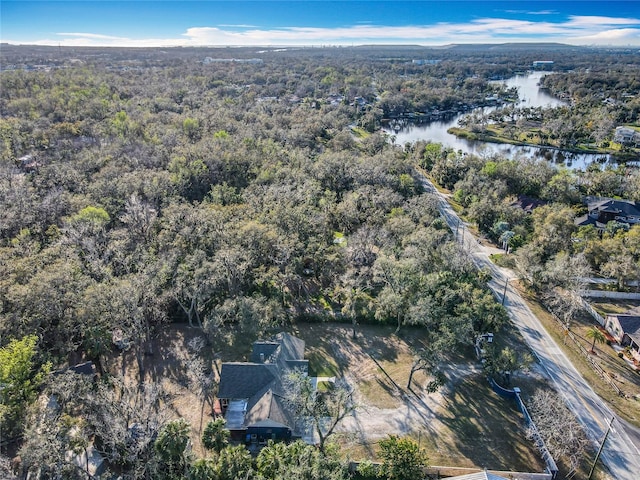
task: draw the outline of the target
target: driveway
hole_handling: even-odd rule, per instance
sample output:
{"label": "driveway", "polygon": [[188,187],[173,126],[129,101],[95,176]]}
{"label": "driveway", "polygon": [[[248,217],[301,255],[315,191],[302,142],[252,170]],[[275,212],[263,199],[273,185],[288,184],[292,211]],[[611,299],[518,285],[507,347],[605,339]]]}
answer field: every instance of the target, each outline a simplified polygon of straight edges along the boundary
{"label": "driveway", "polygon": [[492,278],[488,285],[500,300],[505,291],[504,305],[507,309],[510,317],[534,352],[545,372],[565,401],[581,423],[596,448],[604,437],[610,419],[615,418],[600,457],[616,480],[637,480],[640,476],[640,454],[638,439],[637,429],[620,420],[591,388],[575,368],[532,312],[517,291],[508,286],[508,280],[517,277],[512,271],[498,267],[490,261],[489,256],[495,249],[483,247],[468,230],[442,194],[427,179],[423,178],[424,189],[439,195],[441,213],[453,232],[457,232],[458,240],[469,253],[479,268],[486,267],[492,272]]}

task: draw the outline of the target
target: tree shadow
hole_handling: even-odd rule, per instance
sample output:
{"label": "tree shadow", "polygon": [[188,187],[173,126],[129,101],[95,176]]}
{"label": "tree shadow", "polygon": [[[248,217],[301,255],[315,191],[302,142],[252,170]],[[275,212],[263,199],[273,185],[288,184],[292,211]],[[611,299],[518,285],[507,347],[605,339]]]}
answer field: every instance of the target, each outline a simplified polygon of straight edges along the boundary
{"label": "tree shadow", "polygon": [[351,324],[343,323],[342,324],[297,324],[295,334],[306,340],[307,348],[305,355],[310,361],[312,370],[338,376],[344,376],[349,368],[358,363],[368,360],[369,356],[373,355],[379,360],[392,362],[398,360],[399,348],[396,342],[389,342],[394,330],[390,327],[365,325],[357,327],[355,340],[353,336],[353,328]]}
{"label": "tree shadow", "polygon": [[544,465],[534,445],[527,439],[522,416],[514,401],[500,397],[492,391],[483,375],[478,374],[468,376],[455,384],[443,410],[437,417],[455,434],[444,446],[455,451],[478,467],[486,467],[491,469],[521,471],[542,471]]}

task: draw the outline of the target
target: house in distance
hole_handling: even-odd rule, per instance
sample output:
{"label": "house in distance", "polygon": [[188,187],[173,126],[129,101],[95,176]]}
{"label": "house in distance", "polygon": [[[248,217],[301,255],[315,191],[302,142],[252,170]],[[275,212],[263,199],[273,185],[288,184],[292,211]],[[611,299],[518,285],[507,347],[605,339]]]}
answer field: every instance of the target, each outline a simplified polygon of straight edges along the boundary
{"label": "house in distance", "polygon": [[631,226],[636,224],[640,224],[640,203],[627,200],[617,200],[606,198],[588,202],[588,214],[577,218],[574,223],[578,226],[594,225],[597,229],[602,230],[605,228],[607,223],[613,221],[625,224]]}

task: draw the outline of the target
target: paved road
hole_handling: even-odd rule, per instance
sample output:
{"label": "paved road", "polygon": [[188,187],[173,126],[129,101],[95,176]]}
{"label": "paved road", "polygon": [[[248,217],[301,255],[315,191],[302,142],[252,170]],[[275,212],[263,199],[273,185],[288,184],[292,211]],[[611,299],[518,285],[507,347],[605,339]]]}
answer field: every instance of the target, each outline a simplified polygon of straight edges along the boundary
{"label": "paved road", "polygon": [[481,246],[459,218],[446,200],[445,196],[437,191],[429,181],[424,179],[424,185],[427,191],[435,192],[440,198],[442,215],[463,246],[470,254],[478,267],[491,269],[492,278],[488,285],[500,299],[505,292],[504,304],[512,320],[538,358],[540,363],[570,408],[582,424],[591,439],[597,447],[603,438],[610,419],[615,417],[600,458],[609,469],[615,480],[640,480],[640,451],[627,431],[629,430],[634,440],[638,440],[636,429],[617,418],[600,397],[592,390],[528,307],[517,291],[511,288],[507,281],[516,277],[511,271],[498,267],[490,261],[488,255],[500,250]]}

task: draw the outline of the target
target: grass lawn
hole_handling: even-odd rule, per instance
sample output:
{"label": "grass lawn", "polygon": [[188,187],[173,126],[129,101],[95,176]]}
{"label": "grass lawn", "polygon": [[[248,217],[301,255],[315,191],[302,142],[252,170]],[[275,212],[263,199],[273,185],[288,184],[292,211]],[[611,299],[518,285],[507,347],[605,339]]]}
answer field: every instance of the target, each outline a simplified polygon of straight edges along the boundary
{"label": "grass lawn", "polygon": [[602,315],[605,316],[608,314],[619,314],[624,313],[640,305],[640,301],[636,300],[625,300],[605,301],[603,298],[602,301],[591,301],[590,303],[595,310]]}
{"label": "grass lawn", "polygon": [[515,269],[515,256],[506,254],[491,254],[489,257],[492,262],[498,266],[511,269]]}
{"label": "grass lawn", "polygon": [[[624,360],[619,358],[613,348],[604,344],[596,345],[597,360],[601,367],[615,380],[617,384],[626,395],[626,397],[621,397],[605,382],[599,377],[576,345],[570,340],[565,341],[562,327],[553,318],[547,310],[531,295],[521,289],[520,292],[528,303],[533,312],[576,368],[593,388],[596,393],[608,403],[615,412],[627,421],[636,426],[640,426],[640,375],[630,368]],[[586,330],[596,323],[589,317],[576,318],[571,327],[572,332],[578,337],[581,344],[589,351],[592,343],[586,337]]]}
{"label": "grass lawn", "polygon": [[455,384],[447,394],[444,403],[438,413],[438,418],[446,428],[436,437],[429,438],[424,441],[432,464],[441,465],[472,466],[519,471],[542,471],[543,464],[537,453],[525,436],[521,414],[514,401],[502,398],[493,392],[482,373],[465,377]]}
{"label": "grass lawn", "polygon": [[356,137],[360,139],[368,138],[371,134],[364,129],[360,127],[353,126],[352,125],[351,130]]}
{"label": "grass lawn", "polygon": [[[454,380],[438,393],[427,396],[428,400],[439,399],[432,409],[432,420],[404,426],[405,434],[417,441],[426,449],[431,464],[526,471],[542,471],[543,464],[536,449],[526,437],[521,414],[513,401],[501,398],[492,391],[485,378],[480,372],[471,350],[452,355],[449,376]],[[295,333],[307,342],[307,354],[313,371],[358,378],[357,387],[367,406],[382,409],[396,409],[420,401],[417,395],[428,380],[421,372],[415,373],[411,391],[406,388],[412,361],[410,345],[420,345],[421,330],[417,328],[405,328],[396,336],[392,326],[361,325],[357,329],[357,339],[353,341],[350,325],[322,324],[298,324]],[[353,459],[376,459],[377,442],[345,441],[342,449]],[[504,334],[510,345],[519,341],[512,333]],[[459,365],[460,377],[454,373]],[[389,433],[394,433],[390,420]]]}

